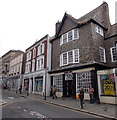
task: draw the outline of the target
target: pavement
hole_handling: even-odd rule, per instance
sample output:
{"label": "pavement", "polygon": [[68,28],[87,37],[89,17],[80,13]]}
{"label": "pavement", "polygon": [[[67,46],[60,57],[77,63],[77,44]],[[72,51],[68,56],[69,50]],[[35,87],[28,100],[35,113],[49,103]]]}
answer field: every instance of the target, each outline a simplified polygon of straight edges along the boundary
{"label": "pavement", "polygon": [[69,109],[71,109],[77,111],[86,113],[94,115],[108,119],[115,120],[117,120],[117,105],[109,104],[99,103],[101,104],[93,103],[95,104],[90,104],[89,101],[85,101],[86,105],[82,110],[80,107],[80,101],[78,99],[68,98],[62,99],[64,98],[51,99],[53,98],[49,96],[48,98],[47,96],[45,101],[45,97],[35,94],[29,94],[29,96],[25,96],[27,95],[23,93],[24,94],[20,94],[20,96],[26,97],[33,100],[36,100],[50,104],[56,105],[62,107]]}
{"label": "pavement", "polygon": [[0,106],[2,106],[6,104],[8,102],[6,102],[1,99],[0,100]]}

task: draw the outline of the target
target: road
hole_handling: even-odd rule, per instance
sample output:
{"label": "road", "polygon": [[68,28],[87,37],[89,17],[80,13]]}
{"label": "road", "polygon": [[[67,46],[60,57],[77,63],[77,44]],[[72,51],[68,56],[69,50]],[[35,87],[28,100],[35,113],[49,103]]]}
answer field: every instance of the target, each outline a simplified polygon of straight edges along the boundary
{"label": "road", "polygon": [[8,91],[6,90],[2,92],[2,100],[8,103],[6,103],[6,104],[2,106],[2,118],[73,118],[71,119],[76,118],[91,118],[89,119],[94,118],[92,119],[98,118],[98,117],[84,113],[76,111],[71,110],[66,108],[62,108],[58,106],[53,105],[38,101],[39,100],[33,100],[26,97],[22,97],[18,94],[14,94],[16,93],[12,91]]}

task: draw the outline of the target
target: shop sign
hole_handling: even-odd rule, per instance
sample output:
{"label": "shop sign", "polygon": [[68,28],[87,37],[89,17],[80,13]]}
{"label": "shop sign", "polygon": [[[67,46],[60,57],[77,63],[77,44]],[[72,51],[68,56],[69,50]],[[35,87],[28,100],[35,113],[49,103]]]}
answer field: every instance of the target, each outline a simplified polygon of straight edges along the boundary
{"label": "shop sign", "polygon": [[72,71],[67,71],[69,72],[65,72],[65,80],[73,80],[73,76]]}
{"label": "shop sign", "polygon": [[104,94],[107,95],[114,95],[115,93],[114,89],[114,85],[112,81],[113,80],[104,80]]}
{"label": "shop sign", "polygon": [[115,77],[114,74],[110,74],[112,75],[102,75],[101,78],[101,82],[104,95],[115,95],[115,83],[114,85],[115,81]]}

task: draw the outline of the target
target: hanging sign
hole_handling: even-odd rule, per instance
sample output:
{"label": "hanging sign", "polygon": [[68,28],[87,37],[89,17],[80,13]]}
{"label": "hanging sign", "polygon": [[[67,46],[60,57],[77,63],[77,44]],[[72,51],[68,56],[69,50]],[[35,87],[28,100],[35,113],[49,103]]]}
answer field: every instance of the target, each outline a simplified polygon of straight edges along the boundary
{"label": "hanging sign", "polygon": [[73,76],[72,71],[67,71],[69,72],[65,72],[65,80],[73,80]]}

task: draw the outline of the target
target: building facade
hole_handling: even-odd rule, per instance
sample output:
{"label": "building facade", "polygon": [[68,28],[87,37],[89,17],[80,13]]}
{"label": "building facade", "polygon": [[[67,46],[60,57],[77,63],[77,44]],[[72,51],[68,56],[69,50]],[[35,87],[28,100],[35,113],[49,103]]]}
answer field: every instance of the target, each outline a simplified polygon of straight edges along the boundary
{"label": "building facade", "polygon": [[2,83],[7,85],[9,83],[8,80],[9,74],[10,64],[11,60],[23,53],[23,51],[17,50],[11,50],[9,51],[1,57],[1,65],[0,63],[1,67],[0,65],[1,71],[0,69],[1,73]]}
{"label": "building facade", "polygon": [[9,76],[8,78],[11,89],[16,89],[14,90],[19,89],[20,85],[22,84],[23,74],[23,59],[24,55],[22,52],[22,54],[16,57],[10,61]]}
{"label": "building facade", "polygon": [[72,16],[65,13],[61,22],[57,22],[56,25],[56,31],[54,39],[51,40],[52,48],[52,53],[51,51],[52,59],[52,68],[50,72],[49,70],[49,73],[51,77],[51,85],[56,85],[57,89],[57,95],[61,97],[64,97],[71,96],[75,99],[81,87],[83,87],[85,92],[85,99],[89,99],[89,96],[88,91],[90,87],[94,87],[94,96],[95,100],[99,100],[99,89],[97,75],[97,71],[100,70],[108,69],[117,67],[117,57],[115,54],[115,43],[116,39],[117,31],[115,36],[111,36],[112,28],[113,30],[113,25],[110,24],[109,15],[108,4],[105,2],[92,11],[82,17],[78,19],[73,18]]}
{"label": "building facade", "polygon": [[[48,95],[49,95],[50,82],[49,77],[47,71],[51,69],[51,54],[50,49],[51,51],[50,39],[49,35],[44,36],[42,39],[41,39],[36,42],[31,46],[27,49],[26,48],[25,57],[25,68],[24,66],[25,72],[23,78],[23,87],[25,91],[25,87],[27,83],[29,87],[29,93],[33,93],[37,94],[44,95],[45,92],[47,96]],[[45,87],[46,84],[46,89]]]}

